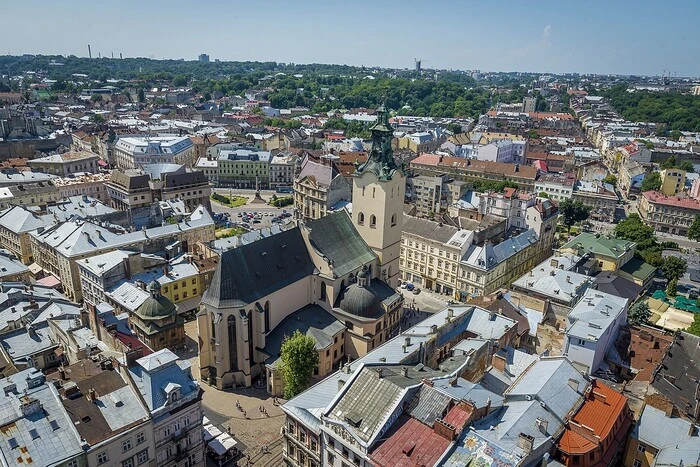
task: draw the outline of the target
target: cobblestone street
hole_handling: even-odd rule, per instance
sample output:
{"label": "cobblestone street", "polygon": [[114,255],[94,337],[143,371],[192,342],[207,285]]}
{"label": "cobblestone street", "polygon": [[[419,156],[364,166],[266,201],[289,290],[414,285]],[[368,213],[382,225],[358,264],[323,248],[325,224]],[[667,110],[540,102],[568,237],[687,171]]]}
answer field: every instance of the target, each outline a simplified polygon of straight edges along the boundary
{"label": "cobblestone street", "polygon": [[[245,446],[244,452],[250,456],[251,465],[281,465],[281,458],[282,446],[280,440],[280,434],[284,421],[283,411],[273,403],[273,398],[269,396],[265,390],[253,388],[221,391],[200,380],[201,386],[204,392],[202,402],[205,414],[211,423],[223,431],[229,430],[234,438]],[[187,336],[197,343],[197,321],[186,322],[185,331]],[[198,359],[195,355],[191,357],[193,376],[199,380],[199,364]],[[240,466],[246,465],[246,459],[239,461]],[[241,405],[241,410],[237,409],[236,401]],[[264,407],[266,414],[260,411],[260,407]]]}

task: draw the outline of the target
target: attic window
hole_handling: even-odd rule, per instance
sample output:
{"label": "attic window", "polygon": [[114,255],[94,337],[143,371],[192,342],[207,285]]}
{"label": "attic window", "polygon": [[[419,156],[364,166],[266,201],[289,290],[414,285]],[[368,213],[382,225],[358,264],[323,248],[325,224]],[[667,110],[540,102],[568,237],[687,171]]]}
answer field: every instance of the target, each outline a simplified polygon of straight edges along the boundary
{"label": "attic window", "polygon": [[32,437],[32,439],[36,439],[40,437],[36,429],[35,430],[34,428],[29,430],[29,433]]}
{"label": "attic window", "polygon": [[20,446],[19,445],[14,437],[8,439],[8,443],[11,448],[11,449],[15,449]]}
{"label": "attic window", "polygon": [[55,420],[51,420],[50,423],[51,428],[55,431],[55,430],[59,429],[59,426],[57,421]]}

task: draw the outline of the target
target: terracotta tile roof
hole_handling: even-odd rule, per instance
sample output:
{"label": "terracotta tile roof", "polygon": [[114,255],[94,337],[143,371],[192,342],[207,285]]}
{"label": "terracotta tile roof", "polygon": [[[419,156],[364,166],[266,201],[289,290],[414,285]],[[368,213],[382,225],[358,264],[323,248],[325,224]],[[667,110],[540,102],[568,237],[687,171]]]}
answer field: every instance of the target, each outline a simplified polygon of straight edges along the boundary
{"label": "terracotta tile roof", "polygon": [[668,349],[673,342],[673,337],[665,335],[664,333],[655,329],[646,327],[631,326],[628,328],[621,328],[618,338],[615,344],[615,348],[622,361],[628,364],[634,370],[638,372],[634,379],[637,381],[643,381],[650,382],[653,378],[653,373],[664,357]]}
{"label": "terracotta tile roof", "polygon": [[585,436],[578,431],[588,431],[579,429],[568,424],[564,433],[558,444],[559,449],[570,454],[584,454],[599,446],[589,438],[598,437],[602,441],[608,437],[621,413],[627,409],[627,397],[595,379],[592,384],[590,394],[579,410],[571,420],[576,424],[590,429],[593,436]]}
{"label": "terracotta tile roof", "polygon": [[643,193],[643,197],[647,198],[649,202],[664,205],[678,207],[700,211],[700,201],[692,198],[684,198],[676,196],[667,196],[655,191],[648,191]]}
{"label": "terracotta tile roof", "polygon": [[423,165],[440,166],[448,168],[453,168],[462,169],[466,171],[499,174],[506,176],[535,180],[537,175],[537,169],[533,167],[513,164],[488,161],[482,161],[457,157],[442,156],[435,154],[429,154],[425,153],[410,161],[410,166]]}

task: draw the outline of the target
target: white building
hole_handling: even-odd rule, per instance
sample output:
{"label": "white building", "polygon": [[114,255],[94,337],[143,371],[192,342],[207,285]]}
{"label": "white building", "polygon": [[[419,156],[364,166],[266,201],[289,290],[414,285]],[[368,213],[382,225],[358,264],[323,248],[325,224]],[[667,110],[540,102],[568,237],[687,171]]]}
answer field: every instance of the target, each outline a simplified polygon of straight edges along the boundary
{"label": "white building", "polygon": [[568,317],[563,350],[564,354],[573,362],[586,367],[589,373],[593,373],[598,370],[610,346],[614,345],[620,326],[626,324],[628,299],[590,289],[588,289],[582,298],[571,311]]}
{"label": "white building", "polygon": [[535,181],[535,194],[546,193],[550,199],[558,201],[572,198],[574,184],[576,180],[573,176],[560,175],[556,174],[546,174],[539,177],[537,181]]}
{"label": "white building", "polygon": [[507,163],[524,163],[527,144],[527,140],[519,140],[504,139],[493,141],[488,144],[479,147],[476,156],[477,160]]}
{"label": "white building", "polygon": [[179,164],[190,167],[194,164],[195,150],[194,144],[189,137],[167,136],[159,136],[157,137],[129,137],[119,138],[115,144],[114,153],[116,166],[121,169],[138,168],[146,164],[165,163]]}
{"label": "white building", "polygon": [[276,188],[279,186],[286,186],[291,187],[294,182],[295,168],[298,157],[291,155],[276,155],[271,158],[269,170],[269,184],[270,188]]}

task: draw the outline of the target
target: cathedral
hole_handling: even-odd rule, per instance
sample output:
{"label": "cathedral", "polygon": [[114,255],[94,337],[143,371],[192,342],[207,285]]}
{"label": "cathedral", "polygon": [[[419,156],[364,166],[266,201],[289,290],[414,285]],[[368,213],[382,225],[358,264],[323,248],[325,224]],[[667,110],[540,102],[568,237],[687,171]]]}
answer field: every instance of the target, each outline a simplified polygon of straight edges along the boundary
{"label": "cathedral", "polygon": [[380,107],[376,124],[372,128],[372,148],[367,161],[356,165],[353,180],[352,214],[343,211],[297,225],[293,228],[223,253],[209,288],[203,295],[198,321],[201,378],[218,388],[248,387],[254,384],[264,384],[271,395],[282,395],[283,383],[279,369],[281,343],[297,329],[314,339],[319,356],[319,365],[314,375],[318,380],[337,370],[341,362],[361,357],[398,333],[403,311],[403,297],[396,291],[399,281],[399,263],[405,189],[405,175],[394,159],[391,146],[393,132],[385,109]]}

